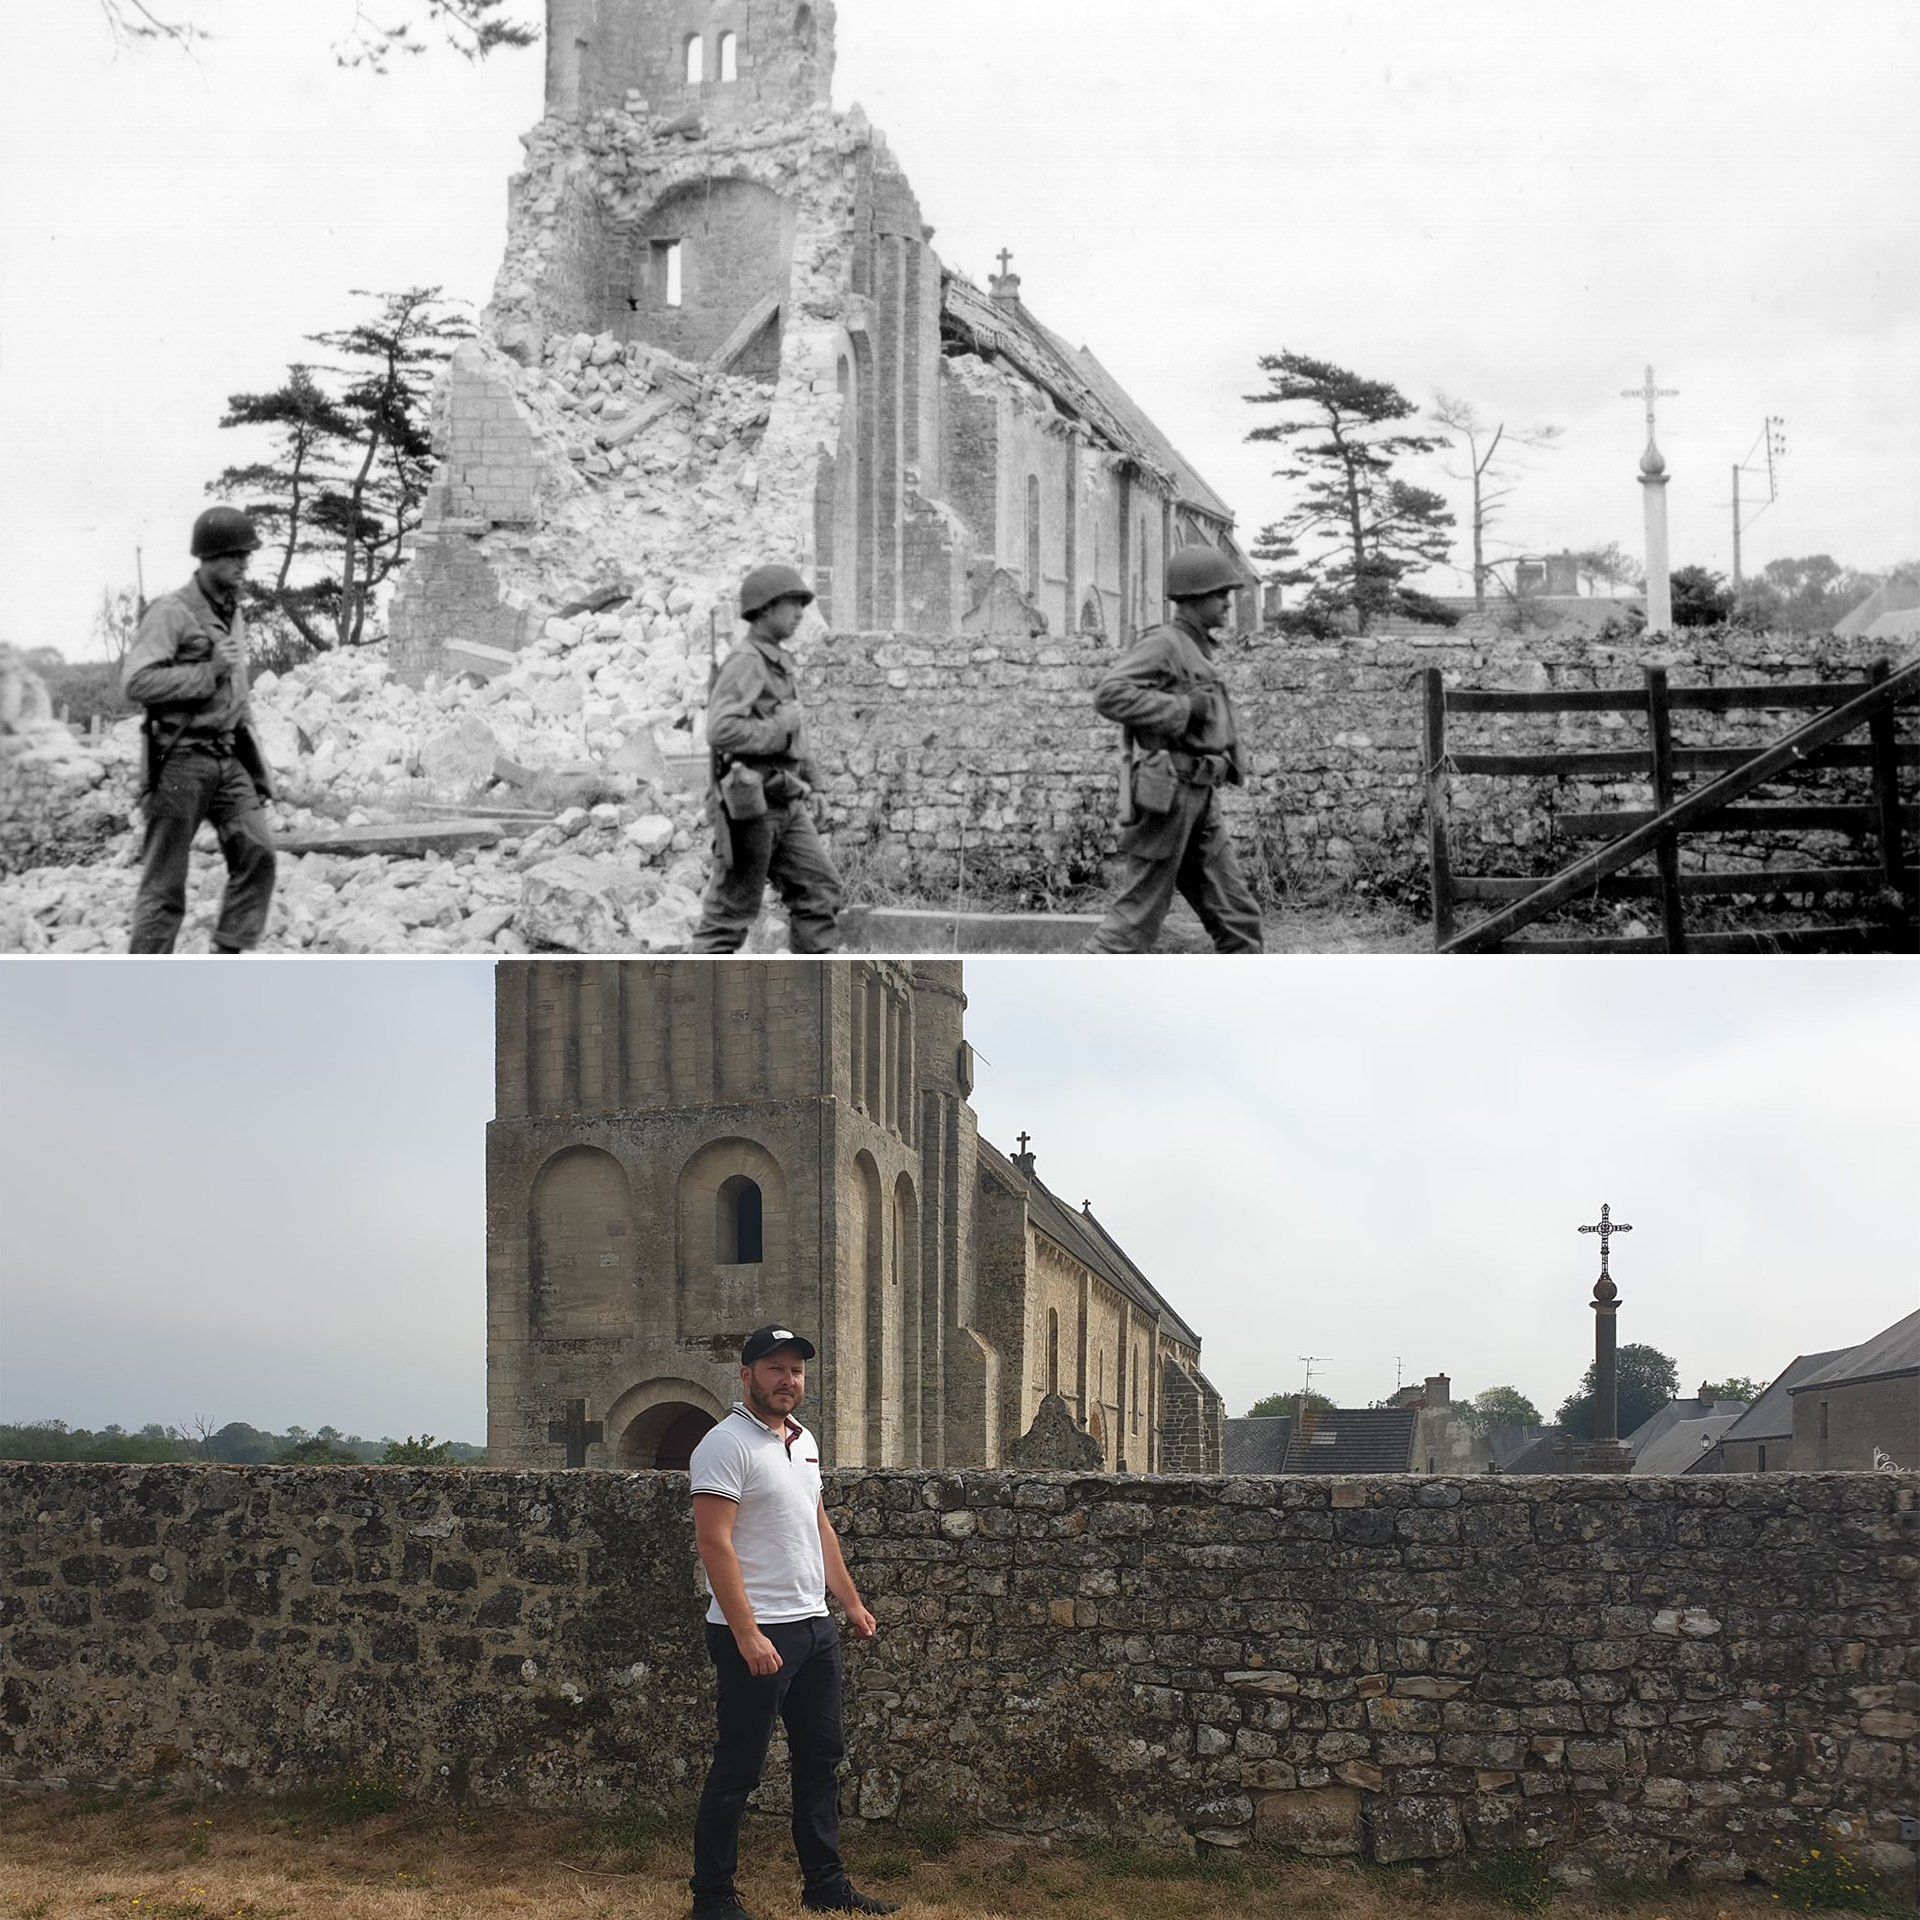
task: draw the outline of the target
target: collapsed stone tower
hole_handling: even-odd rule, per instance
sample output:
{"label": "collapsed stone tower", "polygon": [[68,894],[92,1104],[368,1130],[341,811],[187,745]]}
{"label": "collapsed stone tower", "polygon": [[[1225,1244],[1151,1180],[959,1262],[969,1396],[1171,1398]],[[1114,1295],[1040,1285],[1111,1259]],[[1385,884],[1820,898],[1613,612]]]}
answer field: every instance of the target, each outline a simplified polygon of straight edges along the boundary
{"label": "collapsed stone tower", "polygon": [[398,668],[417,681],[464,642],[458,665],[518,651],[567,605],[626,594],[699,655],[731,623],[726,594],[747,564],[783,558],[809,571],[833,632],[947,635],[1081,631],[1120,638],[1162,614],[1158,582],[1169,545],[1201,537],[1233,552],[1230,512],[1091,355],[1046,331],[1023,304],[1020,277],[1003,270],[986,293],[942,265],[912,188],[863,113],[831,110],[835,15],[831,0],[549,0],[546,112],[512,187],[508,251],[478,337],[457,354],[438,411],[441,471],[393,619]]}

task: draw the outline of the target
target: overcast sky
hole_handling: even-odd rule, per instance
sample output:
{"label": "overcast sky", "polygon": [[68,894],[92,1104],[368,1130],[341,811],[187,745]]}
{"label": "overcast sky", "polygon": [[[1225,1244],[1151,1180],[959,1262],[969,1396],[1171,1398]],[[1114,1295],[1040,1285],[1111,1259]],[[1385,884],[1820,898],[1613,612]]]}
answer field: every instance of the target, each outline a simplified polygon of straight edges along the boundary
{"label": "overcast sky", "polygon": [[[1634,1232],[1614,1243],[1623,1341],[1647,1341],[1674,1357],[1685,1389],[1735,1373],[1770,1379],[1800,1352],[1855,1344],[1913,1309],[1917,1293],[1911,1196],[1920,1189],[1920,1001],[1911,962],[1793,960],[1449,966],[1418,960],[991,961],[967,968],[982,1131],[1004,1149],[1030,1131],[1041,1177],[1071,1206],[1086,1200],[1203,1339],[1203,1363],[1236,1414],[1264,1392],[1298,1387],[1310,1353],[1317,1385],[1348,1406],[1443,1370],[1460,1393],[1516,1384],[1550,1416],[1590,1358],[1596,1241],[1577,1232],[1606,1202]],[[484,1126],[491,1116],[492,970],[485,962],[266,962],[238,965],[0,962],[0,1417],[128,1426],[193,1419],[484,1439]]]}
{"label": "overcast sky", "polygon": [[[1225,0],[1200,10],[1137,0],[971,0],[963,10],[902,0],[840,0],[839,105],[862,102],[902,156],[946,260],[982,280],[1008,246],[1034,312],[1112,367],[1230,502],[1249,536],[1289,505],[1268,450],[1245,445],[1259,354],[1292,348],[1395,383],[1424,406],[1437,388],[1471,399],[1490,419],[1564,426],[1561,450],[1535,460],[1495,545],[1540,550],[1612,540],[1639,549],[1641,407],[1620,397],[1649,364],[1680,397],[1663,403],[1675,562],[1731,567],[1730,472],[1774,413],[1789,420],[1782,498],[1750,531],[1747,564],[1823,549],[1862,567],[1915,557],[1920,490],[1919,11],[1906,0],[1606,0],[1548,11],[1531,0],[1376,0],[1365,6]],[[156,48],[117,53],[91,0],[15,9],[0,92],[0,518],[12,563],[0,638],[82,653],[101,587],[129,582],[143,546],[150,592],[176,581],[204,482],[244,450],[215,426],[228,393],[272,387],[311,334],[354,314],[349,289],[431,284],[482,305],[505,247],[505,186],[543,102],[540,53],[501,54],[477,69],[442,51],[378,79],[330,63],[353,0],[193,0],[215,37],[193,62]]]}

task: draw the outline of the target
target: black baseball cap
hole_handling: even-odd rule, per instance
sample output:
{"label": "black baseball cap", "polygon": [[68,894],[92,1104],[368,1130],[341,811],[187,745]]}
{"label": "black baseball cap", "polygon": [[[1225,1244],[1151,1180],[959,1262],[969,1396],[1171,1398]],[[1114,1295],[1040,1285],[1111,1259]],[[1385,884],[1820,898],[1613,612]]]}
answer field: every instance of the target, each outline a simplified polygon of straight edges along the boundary
{"label": "black baseball cap", "polygon": [[793,1346],[804,1359],[811,1360],[816,1356],[816,1350],[811,1342],[784,1326],[770,1325],[755,1330],[746,1337],[741,1350],[740,1365],[749,1366],[781,1347]]}

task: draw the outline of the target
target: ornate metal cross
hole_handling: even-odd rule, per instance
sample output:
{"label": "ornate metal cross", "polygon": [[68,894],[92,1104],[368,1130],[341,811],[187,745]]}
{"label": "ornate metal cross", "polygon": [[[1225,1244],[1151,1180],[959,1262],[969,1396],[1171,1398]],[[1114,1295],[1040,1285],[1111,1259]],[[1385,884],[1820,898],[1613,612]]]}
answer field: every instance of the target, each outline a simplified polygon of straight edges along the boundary
{"label": "ornate metal cross", "polygon": [[1621,390],[1621,397],[1642,399],[1645,403],[1649,444],[1655,441],[1655,401],[1660,397],[1678,397],[1678,390],[1657,388],[1654,371],[1650,363],[1646,368],[1644,388]]}
{"label": "ornate metal cross", "polygon": [[1599,1235],[1602,1253],[1601,1278],[1608,1278],[1609,1241],[1612,1235],[1633,1230],[1630,1224],[1611,1222],[1609,1205],[1603,1203],[1600,1220],[1597,1224],[1581,1226],[1578,1230],[1582,1233],[1594,1233]]}
{"label": "ornate metal cross", "polygon": [[548,1427],[549,1441],[565,1445],[567,1450],[566,1465],[569,1469],[586,1467],[586,1448],[604,1439],[603,1423],[586,1419],[586,1400],[576,1399],[568,1403],[564,1417],[550,1421]]}

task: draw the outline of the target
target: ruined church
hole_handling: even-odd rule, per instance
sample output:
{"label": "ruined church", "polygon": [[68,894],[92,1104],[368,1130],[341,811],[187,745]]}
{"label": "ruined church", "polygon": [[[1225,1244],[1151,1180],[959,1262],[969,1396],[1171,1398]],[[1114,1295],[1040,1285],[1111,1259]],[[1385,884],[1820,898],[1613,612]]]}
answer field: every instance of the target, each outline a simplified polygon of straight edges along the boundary
{"label": "ruined church", "polygon": [[1243,623],[1253,620],[1253,574],[1235,544],[1231,511],[1094,356],[1050,331],[1028,307],[1008,256],[984,289],[942,262],[917,198],[884,140],[859,111],[833,112],[833,0],[548,0],[546,111],[511,188],[508,251],[477,339],[461,347],[437,405],[438,476],[393,615],[397,666],[409,676],[511,658],[571,596],[646,592],[659,570],[718,632],[740,572],[766,558],[799,563],[816,583],[826,624],[835,634],[1091,634],[1118,646],[1165,615],[1161,575],[1171,547],[1198,539],[1218,546],[1246,570]]}
{"label": "ruined church", "polygon": [[1130,1472],[1223,1470],[1224,1407],[1200,1368],[1200,1339],[1084,1205],[1071,1207],[1046,1188],[1027,1140],[1009,1157],[978,1136],[959,961],[515,961],[496,970],[496,1114],[487,1134],[488,1461],[502,1467],[678,1468],[738,1394],[738,1347],[756,1325],[788,1323],[817,1343],[804,1415],[831,1466],[993,1466],[1036,1459],[1031,1440],[1063,1425],[1078,1448],[1070,1463]]}

